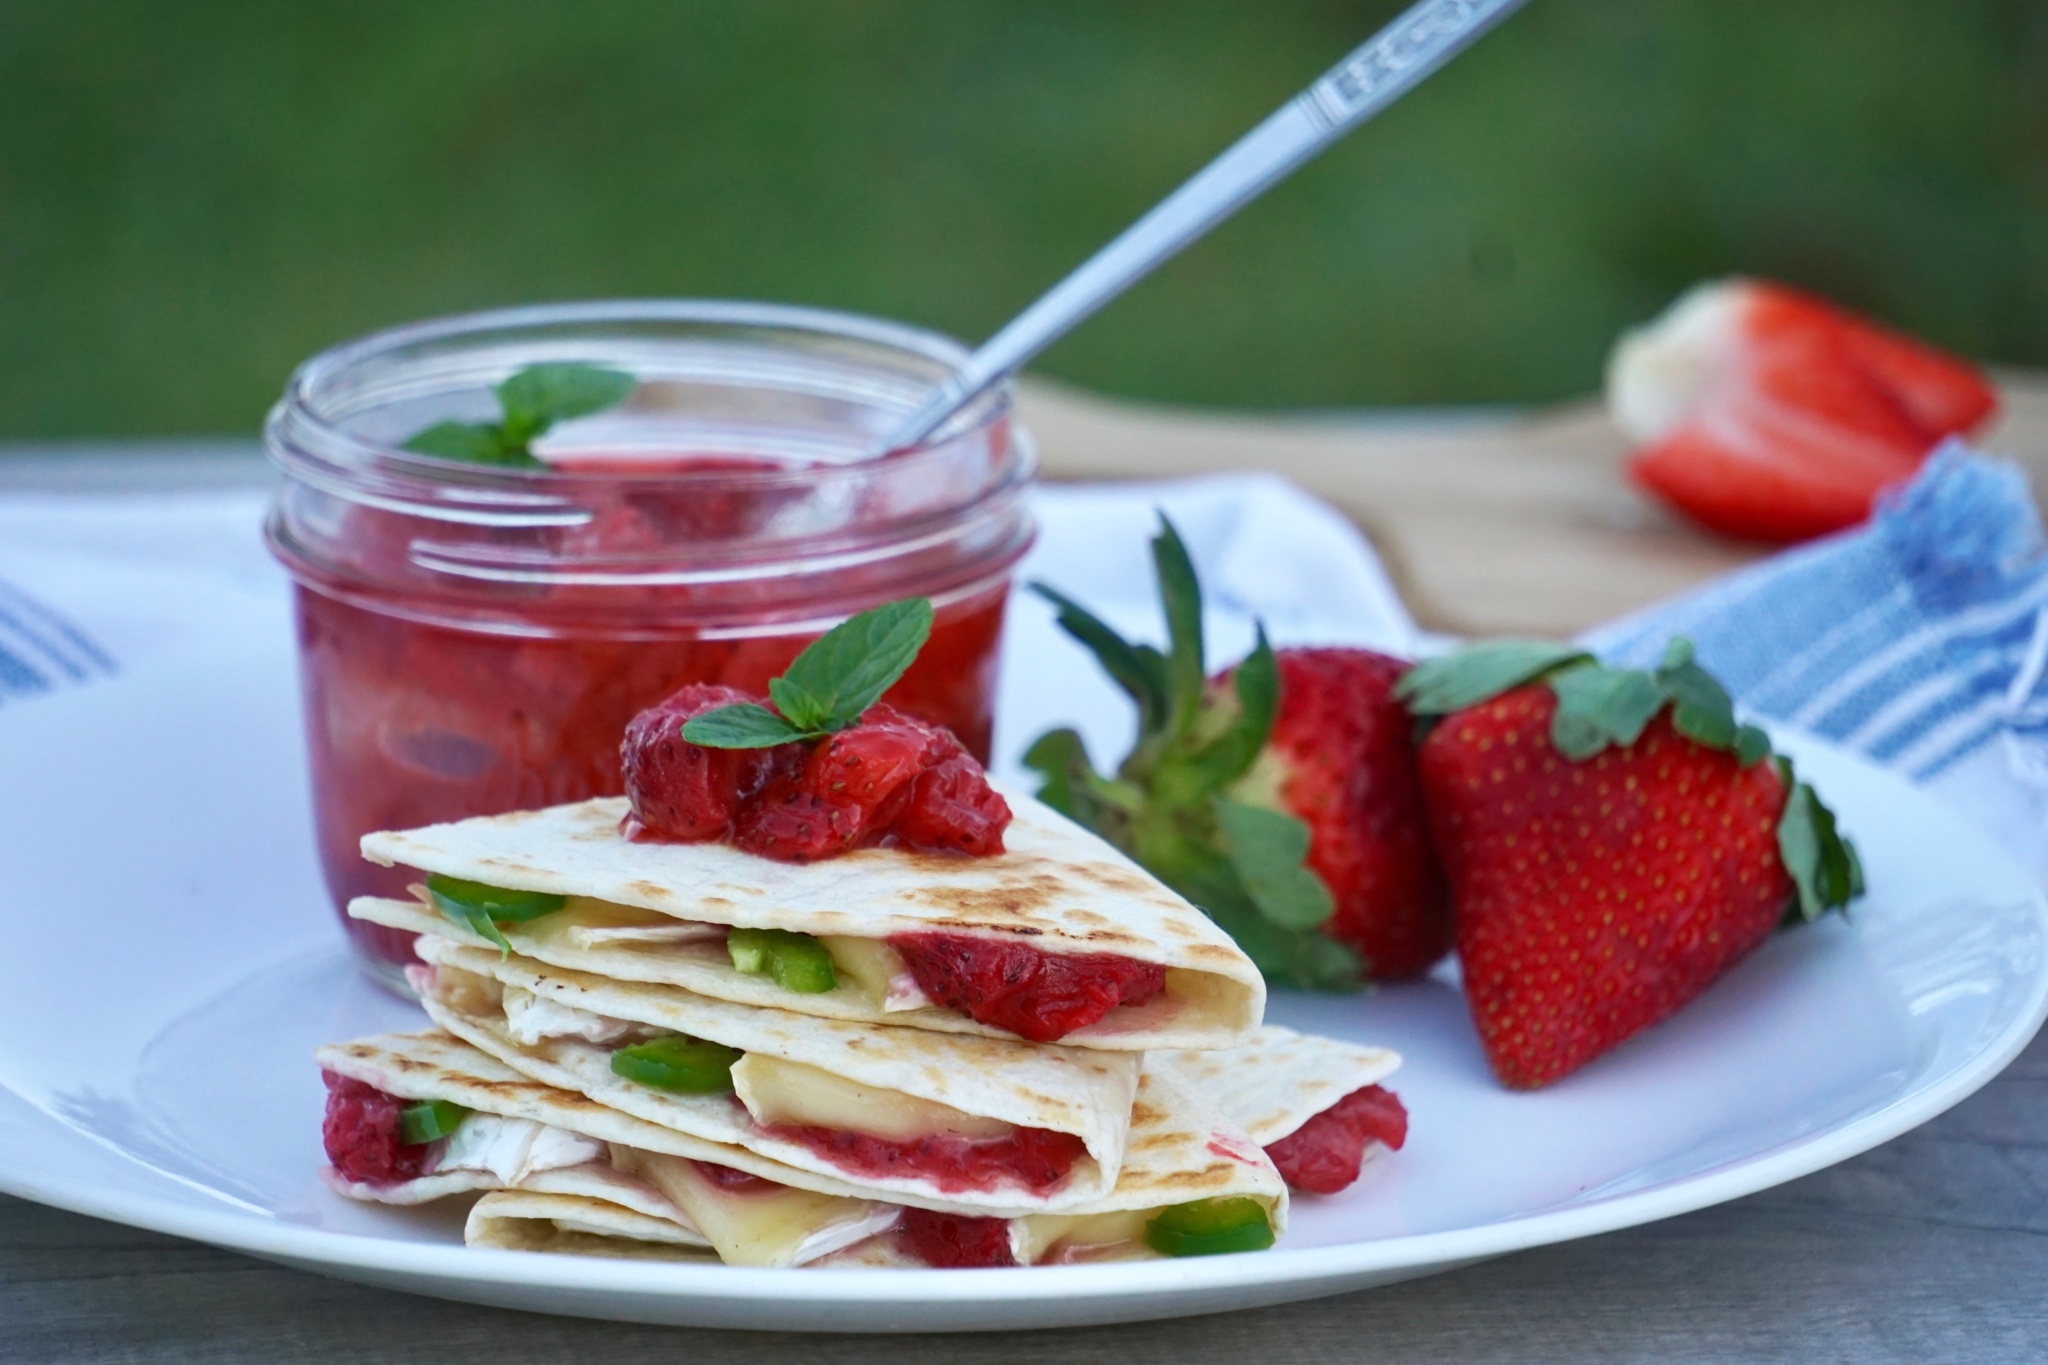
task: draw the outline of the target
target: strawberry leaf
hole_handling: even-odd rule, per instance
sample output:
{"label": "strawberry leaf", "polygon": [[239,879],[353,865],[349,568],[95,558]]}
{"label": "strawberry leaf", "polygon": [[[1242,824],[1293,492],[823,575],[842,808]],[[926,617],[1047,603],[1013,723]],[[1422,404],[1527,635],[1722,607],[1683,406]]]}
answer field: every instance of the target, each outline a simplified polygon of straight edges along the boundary
{"label": "strawberry leaf", "polygon": [[1665,702],[1665,695],[1650,675],[1634,670],[1609,668],[1584,660],[1557,671],[1546,680],[1558,699],[1551,730],[1552,744],[1567,758],[1579,760],[1591,757],[1607,747],[1633,743]]}
{"label": "strawberry leaf", "polygon": [[1105,782],[1094,769],[1081,736],[1071,728],[1059,728],[1041,735],[1024,754],[1022,764],[1043,778],[1037,796],[1043,803],[1087,828],[1121,845],[1111,807],[1103,800],[1098,790]]}
{"label": "strawberry leaf", "polygon": [[1226,798],[1216,799],[1215,812],[1228,857],[1242,887],[1263,917],[1287,929],[1312,930],[1326,923],[1334,909],[1334,900],[1320,877],[1305,865],[1311,837],[1306,824],[1290,815]]}
{"label": "strawberry leaf", "polygon": [[1780,773],[1790,789],[1777,831],[1780,855],[1797,891],[1793,905],[1787,910],[1787,922],[1810,922],[1831,910],[1842,910],[1865,890],[1861,862],[1852,843],[1840,834],[1833,813],[1822,803],[1810,785],[1795,780],[1790,763],[1780,759]]}
{"label": "strawberry leaf", "polygon": [[1106,672],[1139,705],[1139,736],[1152,735],[1164,725],[1168,709],[1168,688],[1164,655],[1149,647],[1132,645],[1097,617],[1050,586],[1041,582],[1031,584],[1030,589],[1055,606],[1057,625],[1091,653]]}
{"label": "strawberry leaf", "polygon": [[1155,570],[1168,629],[1169,647],[1164,664],[1169,703],[1169,730],[1175,734],[1185,733],[1199,712],[1206,680],[1201,589],[1190,557],[1172,522],[1161,513],[1160,530],[1152,542]]}
{"label": "strawberry leaf", "polygon": [[1150,848],[1140,860],[1231,935],[1271,984],[1323,991],[1358,990],[1364,983],[1365,965],[1352,949],[1313,931],[1290,929],[1264,916],[1241,883],[1231,863],[1213,850],[1180,840],[1170,848]]}
{"label": "strawberry leaf", "polygon": [[782,675],[785,694],[802,694],[807,715],[823,714],[815,729],[831,732],[853,725],[910,666],[930,634],[934,615],[928,598],[912,598],[890,603],[856,614],[824,634],[803,651]]}
{"label": "strawberry leaf", "polygon": [[[1279,679],[1275,656],[1261,624],[1253,651],[1232,672],[1232,686],[1237,705],[1224,729],[1184,758],[1170,756],[1162,760],[1154,777],[1156,797],[1171,804],[1190,804],[1226,786],[1249,770],[1270,735],[1278,707]],[[1223,712],[1221,704],[1204,718]]]}
{"label": "strawberry leaf", "polygon": [[776,713],[755,703],[741,702],[713,709],[690,719],[683,727],[682,736],[688,742],[710,748],[735,749],[767,748],[785,743],[819,737],[822,732],[800,728]]}
{"label": "strawberry leaf", "polygon": [[1541,641],[1508,639],[1474,644],[1442,658],[1422,662],[1405,674],[1396,686],[1396,695],[1414,716],[1442,716],[1482,702],[1571,662],[1591,659],[1590,655],[1574,647]]}

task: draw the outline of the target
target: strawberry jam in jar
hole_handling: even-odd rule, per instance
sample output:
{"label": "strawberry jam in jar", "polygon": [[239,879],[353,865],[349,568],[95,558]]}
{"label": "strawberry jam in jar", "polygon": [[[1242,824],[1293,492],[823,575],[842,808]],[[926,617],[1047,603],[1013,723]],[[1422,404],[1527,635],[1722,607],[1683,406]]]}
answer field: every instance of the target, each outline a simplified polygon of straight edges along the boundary
{"label": "strawberry jam in jar", "polygon": [[[357,850],[362,834],[620,793],[620,739],[631,716],[688,682],[723,683],[759,693],[811,640],[850,614],[900,597],[927,596],[936,610],[930,642],[886,700],[952,731],[986,761],[1009,573],[1034,534],[1023,496],[1036,463],[1004,390],[990,394],[921,447],[880,453],[883,435],[966,358],[959,345],[932,333],[845,315],[778,306],[679,301],[572,304],[470,315],[393,329],[331,350],[301,366],[266,423],[266,445],[284,477],[265,528],[270,546],[292,575],[315,818],[325,878],[338,910],[359,895],[405,896],[412,873],[370,865]],[[401,985],[412,935],[343,918],[354,947],[380,979]],[[585,403],[562,398],[596,373],[613,386]]]}

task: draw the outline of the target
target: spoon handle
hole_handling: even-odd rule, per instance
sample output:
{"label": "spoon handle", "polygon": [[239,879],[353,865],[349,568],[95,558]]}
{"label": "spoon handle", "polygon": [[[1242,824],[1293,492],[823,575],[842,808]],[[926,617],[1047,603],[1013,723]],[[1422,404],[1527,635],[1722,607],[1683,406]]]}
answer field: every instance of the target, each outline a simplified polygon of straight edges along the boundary
{"label": "spoon handle", "polygon": [[955,374],[889,435],[885,450],[914,445],[936,432],[951,416],[1175,254],[1350,130],[1398,99],[1520,6],[1524,0],[1420,0],[1313,84],[1239,140],[984,343]]}

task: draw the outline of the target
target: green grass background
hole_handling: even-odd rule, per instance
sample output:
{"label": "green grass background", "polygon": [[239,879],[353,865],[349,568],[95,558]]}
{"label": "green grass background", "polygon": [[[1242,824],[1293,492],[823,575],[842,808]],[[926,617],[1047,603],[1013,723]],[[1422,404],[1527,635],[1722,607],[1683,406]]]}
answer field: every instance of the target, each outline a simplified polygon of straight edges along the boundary
{"label": "green grass background", "polygon": [[[409,4],[284,0],[47,0],[0,4],[0,437],[248,431],[302,357],[348,335],[412,317],[522,301],[613,295],[697,295],[797,300],[904,318],[977,340],[1398,9],[1366,0],[718,0],[440,0]],[[1194,403],[1268,406],[1542,400],[1593,389],[1611,337],[1699,277],[1741,269],[1812,285],[1967,352],[2005,362],[2048,364],[2048,3],[2013,0],[1534,0],[1523,13],[1414,95],[1278,189],[1045,356],[1042,371],[1113,392]]]}

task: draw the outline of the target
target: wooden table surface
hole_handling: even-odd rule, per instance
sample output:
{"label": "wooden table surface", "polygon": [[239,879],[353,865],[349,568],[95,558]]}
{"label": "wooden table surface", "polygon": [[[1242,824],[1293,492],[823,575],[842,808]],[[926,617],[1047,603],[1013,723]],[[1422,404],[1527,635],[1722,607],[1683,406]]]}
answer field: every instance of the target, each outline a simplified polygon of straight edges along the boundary
{"label": "wooden table surface", "polygon": [[[525,1361],[558,1360],[748,1362],[801,1358],[914,1365],[1053,1358],[1079,1365],[1196,1365],[1365,1359],[1474,1361],[2048,1360],[2048,1039],[2037,1039],[2004,1075],[1944,1116],[1864,1156],[1773,1190],[1694,1214],[1377,1290],[1272,1309],[1117,1328],[912,1338],[811,1337],[616,1325],[479,1308],[353,1286],[169,1238],[0,1197],[0,1359],[31,1361]],[[1757,553],[1684,530],[1628,493],[1613,474],[1621,443],[1590,406],[1505,418],[1450,414],[1364,421],[1350,416],[1261,418],[1139,408],[1035,384],[1022,403],[1055,477],[1157,476],[1258,465],[1286,472],[1347,511],[1372,535],[1423,623],[1446,630],[1568,633],[1747,561]],[[11,489],[223,485],[261,476],[246,445],[0,452],[0,495]],[[2011,419],[1986,443],[2048,473],[2048,382],[2009,384]]]}

